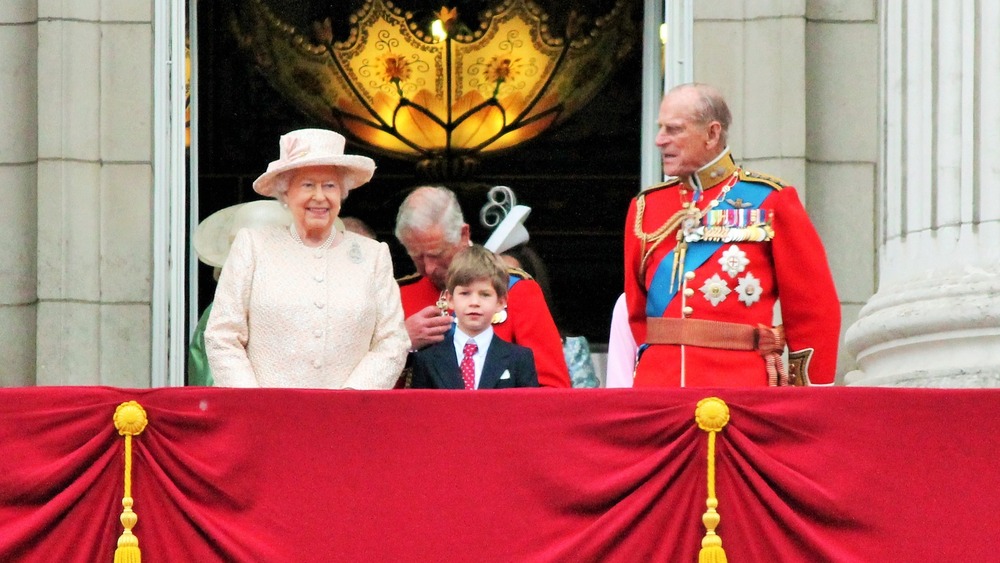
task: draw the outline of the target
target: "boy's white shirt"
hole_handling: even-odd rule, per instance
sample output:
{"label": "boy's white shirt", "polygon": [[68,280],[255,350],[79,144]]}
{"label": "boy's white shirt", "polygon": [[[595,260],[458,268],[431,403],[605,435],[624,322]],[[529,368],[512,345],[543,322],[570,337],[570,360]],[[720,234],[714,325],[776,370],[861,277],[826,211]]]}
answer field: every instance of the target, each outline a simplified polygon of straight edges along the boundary
{"label": "boy's white shirt", "polygon": [[481,376],[487,352],[494,336],[494,331],[492,325],[475,337],[471,337],[464,333],[456,323],[454,338],[454,346],[457,360],[460,366],[464,356],[464,347],[471,338],[476,342],[478,349],[476,353],[473,357],[475,368],[475,389],[479,388]]}

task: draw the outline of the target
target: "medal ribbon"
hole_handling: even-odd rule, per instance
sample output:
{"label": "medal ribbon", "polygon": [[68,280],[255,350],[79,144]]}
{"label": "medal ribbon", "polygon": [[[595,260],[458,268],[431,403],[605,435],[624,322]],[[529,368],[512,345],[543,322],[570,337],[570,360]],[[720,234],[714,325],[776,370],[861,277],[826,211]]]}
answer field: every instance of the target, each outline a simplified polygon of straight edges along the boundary
{"label": "medal ribbon", "polygon": [[[675,251],[671,250],[659,263],[647,289],[647,300],[646,311],[647,317],[661,317],[677,292],[676,284],[671,288],[671,271]],[[735,209],[727,200],[741,200],[756,208],[774,191],[771,187],[763,184],[740,181],[730,189],[725,200],[719,202],[716,210]],[[724,243],[700,241],[689,245],[686,251],[683,276],[686,271],[693,271],[705,263]]]}

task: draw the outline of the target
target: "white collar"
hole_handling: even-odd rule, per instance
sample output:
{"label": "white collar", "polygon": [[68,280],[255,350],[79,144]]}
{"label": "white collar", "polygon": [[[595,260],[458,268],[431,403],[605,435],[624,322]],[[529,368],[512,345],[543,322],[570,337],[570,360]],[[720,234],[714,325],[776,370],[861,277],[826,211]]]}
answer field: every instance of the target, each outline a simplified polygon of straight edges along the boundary
{"label": "white collar", "polygon": [[457,351],[461,351],[469,340],[475,341],[478,348],[478,353],[485,352],[492,340],[494,333],[492,325],[478,335],[473,337],[466,334],[456,325],[454,339],[455,347]]}

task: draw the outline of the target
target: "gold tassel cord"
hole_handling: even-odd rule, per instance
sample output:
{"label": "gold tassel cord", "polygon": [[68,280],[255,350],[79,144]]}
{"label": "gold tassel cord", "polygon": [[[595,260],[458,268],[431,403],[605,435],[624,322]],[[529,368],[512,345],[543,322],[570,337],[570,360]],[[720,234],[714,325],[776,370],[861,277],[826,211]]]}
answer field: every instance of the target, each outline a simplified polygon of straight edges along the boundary
{"label": "gold tassel cord", "polygon": [[667,239],[670,233],[676,231],[684,219],[690,215],[690,210],[686,207],[678,211],[655,231],[648,233],[643,230],[645,203],[645,194],[640,194],[637,199],[637,209],[632,231],[641,244],[641,252],[642,256],[639,275],[641,280],[645,275],[647,264],[653,253],[663,241]]}
{"label": "gold tassel cord", "polygon": [[727,557],[722,545],[722,538],[715,532],[721,518],[717,511],[718,503],[715,488],[715,449],[716,435],[728,423],[730,416],[729,409],[725,402],[715,396],[699,401],[696,408],[695,419],[698,427],[708,433],[707,474],[707,488],[708,496],[706,502],[707,510],[702,517],[706,532],[699,555],[699,563],[727,563]]}
{"label": "gold tassel cord", "polygon": [[114,559],[114,563],[141,563],[141,556],[137,537],[131,532],[137,522],[137,515],[132,511],[133,501],[131,490],[132,450],[132,438],[142,433],[148,422],[146,412],[136,401],[129,401],[118,405],[114,415],[114,424],[120,435],[125,437],[124,490],[124,495],[122,499],[123,511],[119,519],[125,529],[118,539]]}

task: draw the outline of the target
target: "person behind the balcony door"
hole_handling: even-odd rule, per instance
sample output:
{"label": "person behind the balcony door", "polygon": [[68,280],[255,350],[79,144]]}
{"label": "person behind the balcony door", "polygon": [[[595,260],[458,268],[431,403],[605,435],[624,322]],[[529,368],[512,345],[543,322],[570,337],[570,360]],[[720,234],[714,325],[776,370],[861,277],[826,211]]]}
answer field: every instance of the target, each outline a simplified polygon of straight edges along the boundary
{"label": "person behind the balcony door", "polygon": [[[447,314],[446,275],[452,260],[457,253],[470,245],[470,227],[465,221],[457,198],[453,192],[443,187],[422,186],[415,189],[402,202],[396,220],[395,235],[405,248],[417,271],[413,274],[399,279],[407,330],[415,351],[444,340],[452,326],[452,317]],[[494,331],[503,340],[529,348],[533,352],[540,387],[570,387],[570,380],[559,333],[539,285],[533,280],[523,280],[510,288],[506,307],[493,324]]]}

